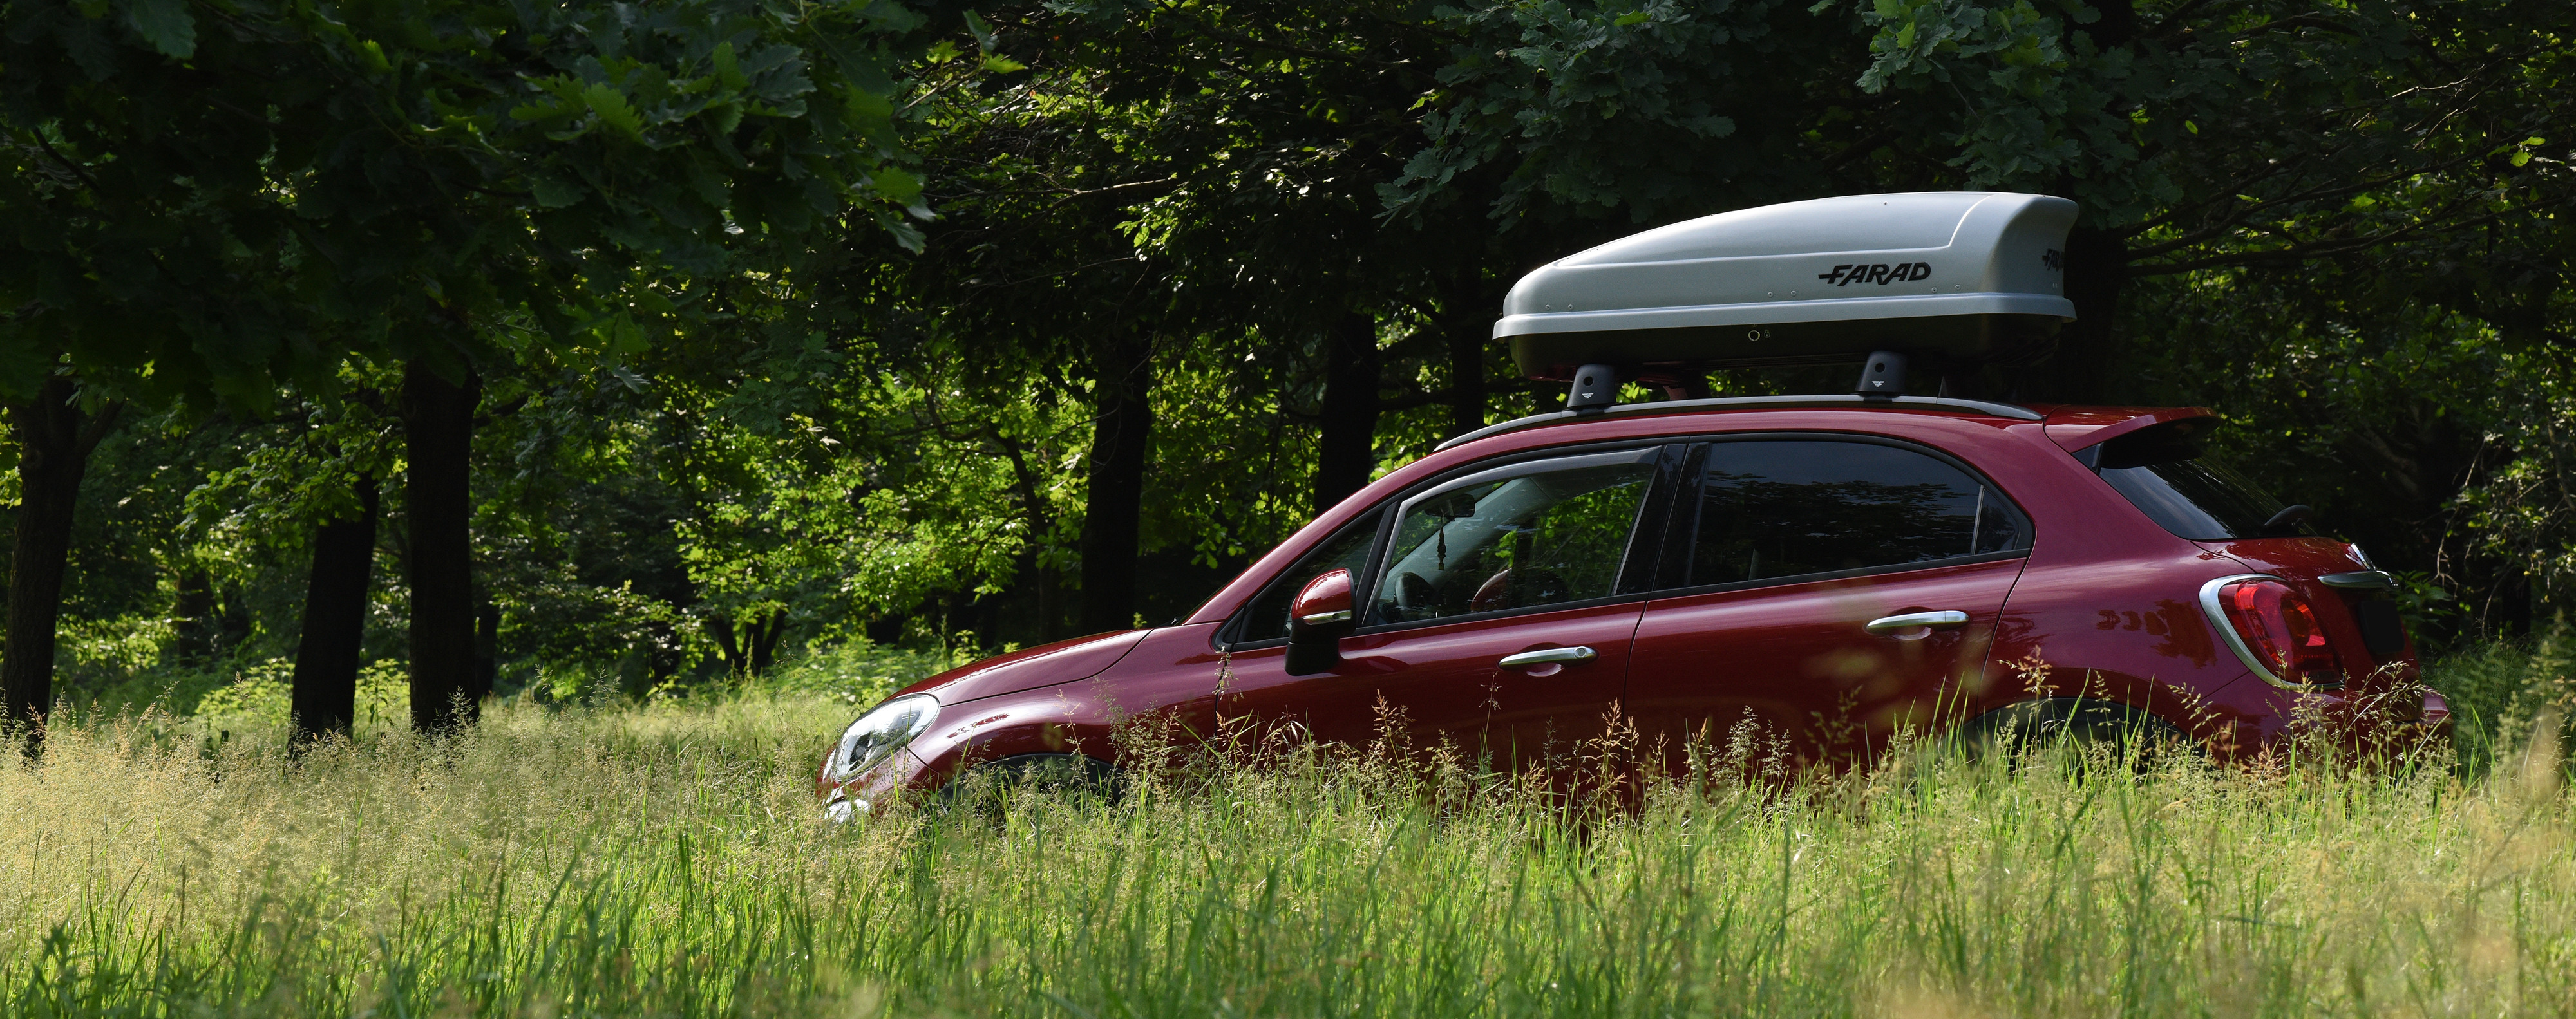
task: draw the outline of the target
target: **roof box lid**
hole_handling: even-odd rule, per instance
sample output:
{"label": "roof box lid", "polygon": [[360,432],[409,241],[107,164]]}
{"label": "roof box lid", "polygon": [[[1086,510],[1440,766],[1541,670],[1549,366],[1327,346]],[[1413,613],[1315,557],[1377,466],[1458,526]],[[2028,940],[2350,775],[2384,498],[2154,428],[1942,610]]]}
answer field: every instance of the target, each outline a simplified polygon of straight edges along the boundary
{"label": "roof box lid", "polygon": [[2064,291],[2062,252],[2078,206],[2061,197],[1995,192],[1927,192],[1836,197],[1752,208],[1671,224],[1593,248],[1531,271],[1511,289],[1493,333],[1530,378],[1560,378],[1584,363],[1705,368],[1860,360],[1874,350],[1893,349],[1954,363],[2026,363],[2052,351],[2056,327],[2076,314]]}

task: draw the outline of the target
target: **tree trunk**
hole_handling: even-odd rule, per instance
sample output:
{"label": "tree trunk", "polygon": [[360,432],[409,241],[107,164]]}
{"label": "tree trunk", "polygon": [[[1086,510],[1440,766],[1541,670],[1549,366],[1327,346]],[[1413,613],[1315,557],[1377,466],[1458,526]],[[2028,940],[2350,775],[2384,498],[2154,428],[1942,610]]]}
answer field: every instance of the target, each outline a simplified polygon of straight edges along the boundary
{"label": "tree trunk", "polygon": [[1089,456],[1085,515],[1081,540],[1081,629],[1085,632],[1124,630],[1134,627],[1141,506],[1152,424],[1149,399],[1152,376],[1151,344],[1142,337],[1108,342],[1096,354],[1094,402],[1095,436]]}
{"label": "tree trunk", "polygon": [[375,478],[361,475],[353,487],[361,510],[356,518],[330,521],[317,528],[290,693],[295,740],[301,744],[333,734],[347,735],[354,719],[355,686],[360,669],[379,510],[379,490]]}
{"label": "tree trunk", "polygon": [[772,609],[766,616],[746,616],[738,621],[733,615],[716,615],[709,618],[708,626],[732,675],[746,678],[766,672],[774,664],[776,649],[782,638],[787,618],[786,609]]}
{"label": "tree trunk", "polygon": [[2062,328],[2054,355],[2025,373],[2013,396],[2022,400],[2076,403],[2102,403],[2117,400],[2119,393],[2111,378],[2117,354],[2114,329],[2120,297],[2128,277],[2126,248],[2118,238],[2098,229],[2077,226],[2069,235],[2065,272],[2066,296],[2075,304],[2077,318]]}
{"label": "tree trunk", "polygon": [[477,600],[475,618],[473,679],[468,691],[471,699],[478,702],[491,694],[497,679],[497,642],[501,613],[498,605],[490,600],[488,595]]}
{"label": "tree trunk", "polygon": [[712,615],[707,620],[707,629],[714,639],[720,656],[726,663],[728,674],[738,677],[746,675],[750,669],[745,630],[751,627],[739,625],[730,613]]}
{"label": "tree trunk", "polygon": [[1032,539],[1024,548],[1019,575],[1031,577],[1035,588],[1038,644],[1056,640],[1063,629],[1058,573],[1046,560],[1039,543],[1053,540],[1056,523],[1038,480],[1038,472],[1030,467],[1028,452],[1020,443],[995,428],[990,433],[995,444],[1003,450],[1014,472],[1014,482]]}
{"label": "tree trunk", "polygon": [[750,663],[752,674],[757,675],[767,672],[774,664],[776,650],[782,639],[788,614],[783,608],[773,610],[766,621],[755,633],[751,648]]}
{"label": "tree trunk", "polygon": [[1374,432],[1379,414],[1380,361],[1374,318],[1352,312],[1334,324],[1327,340],[1327,369],[1314,489],[1315,510],[1319,515],[1367,484],[1375,468]]}
{"label": "tree trunk", "polygon": [[216,616],[219,610],[211,575],[201,566],[191,563],[182,567],[172,611],[174,619],[175,655],[180,662],[192,665],[202,664],[213,657],[216,643]]}
{"label": "tree trunk", "polygon": [[1470,316],[1452,316],[1460,320],[1451,322],[1447,337],[1450,380],[1450,403],[1452,421],[1448,433],[1451,438],[1486,426],[1487,394],[1485,362],[1491,325],[1485,318]]}
{"label": "tree trunk", "polygon": [[416,731],[445,732],[475,721],[480,711],[474,657],[475,618],[471,572],[470,521],[470,451],[474,412],[479,398],[479,380],[469,371],[462,386],[442,378],[424,364],[407,364],[401,400],[408,460],[405,495],[409,542],[411,713]]}
{"label": "tree trunk", "polygon": [[114,424],[122,405],[112,405],[93,417],[76,406],[73,380],[58,374],[47,379],[31,401],[9,406],[10,425],[20,444],[20,502],[8,593],[5,642],[0,654],[0,733],[28,727],[27,753],[40,752],[42,717],[51,708],[56,629],[75,507],[88,456]]}

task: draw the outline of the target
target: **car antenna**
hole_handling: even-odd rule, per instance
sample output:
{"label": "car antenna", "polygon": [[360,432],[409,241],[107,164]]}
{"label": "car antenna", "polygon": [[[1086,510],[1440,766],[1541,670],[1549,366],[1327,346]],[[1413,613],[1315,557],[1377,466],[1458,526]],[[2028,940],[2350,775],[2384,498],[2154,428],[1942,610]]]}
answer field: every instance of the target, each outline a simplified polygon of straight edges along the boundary
{"label": "car antenna", "polygon": [[1864,398],[1890,400],[1905,393],[1907,357],[1900,353],[1882,350],[1871,353],[1854,390]]}

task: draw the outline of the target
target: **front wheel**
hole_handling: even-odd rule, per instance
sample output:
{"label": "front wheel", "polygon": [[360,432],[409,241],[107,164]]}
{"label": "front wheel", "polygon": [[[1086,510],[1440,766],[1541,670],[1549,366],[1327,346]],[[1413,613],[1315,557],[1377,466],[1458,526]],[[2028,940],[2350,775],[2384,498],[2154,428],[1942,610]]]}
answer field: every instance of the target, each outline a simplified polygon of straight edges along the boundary
{"label": "front wheel", "polygon": [[1121,791],[1116,768],[1105,761],[1077,754],[1024,754],[977,763],[941,790],[941,796],[951,801],[998,805],[1025,794],[1057,795],[1106,803],[1116,802]]}

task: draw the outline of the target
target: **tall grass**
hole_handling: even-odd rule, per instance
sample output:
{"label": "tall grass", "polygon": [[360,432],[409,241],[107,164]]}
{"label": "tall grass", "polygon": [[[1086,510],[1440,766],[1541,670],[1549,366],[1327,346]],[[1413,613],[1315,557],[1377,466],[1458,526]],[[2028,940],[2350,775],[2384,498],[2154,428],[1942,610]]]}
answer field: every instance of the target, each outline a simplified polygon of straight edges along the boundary
{"label": "tall grass", "polygon": [[838,830],[820,820],[808,778],[815,755],[852,711],[838,694],[754,691],[723,699],[632,708],[499,705],[473,733],[434,742],[389,732],[293,758],[259,738],[205,744],[147,717],[57,727],[40,765],[0,769],[0,1014],[17,1015],[1644,1015],[1648,1014],[2059,1015],[2565,1014],[2576,1009],[2576,814],[2549,725],[2482,772],[2203,767],[2181,760],[2145,775],[1920,752],[1867,774],[1795,784],[1715,778],[1658,788],[1638,809],[1569,819],[1541,791],[1456,770],[1416,771],[1388,757],[1293,748],[1252,769],[1207,756],[1135,779],[1119,802],[1024,794],[966,806],[902,805]]}

